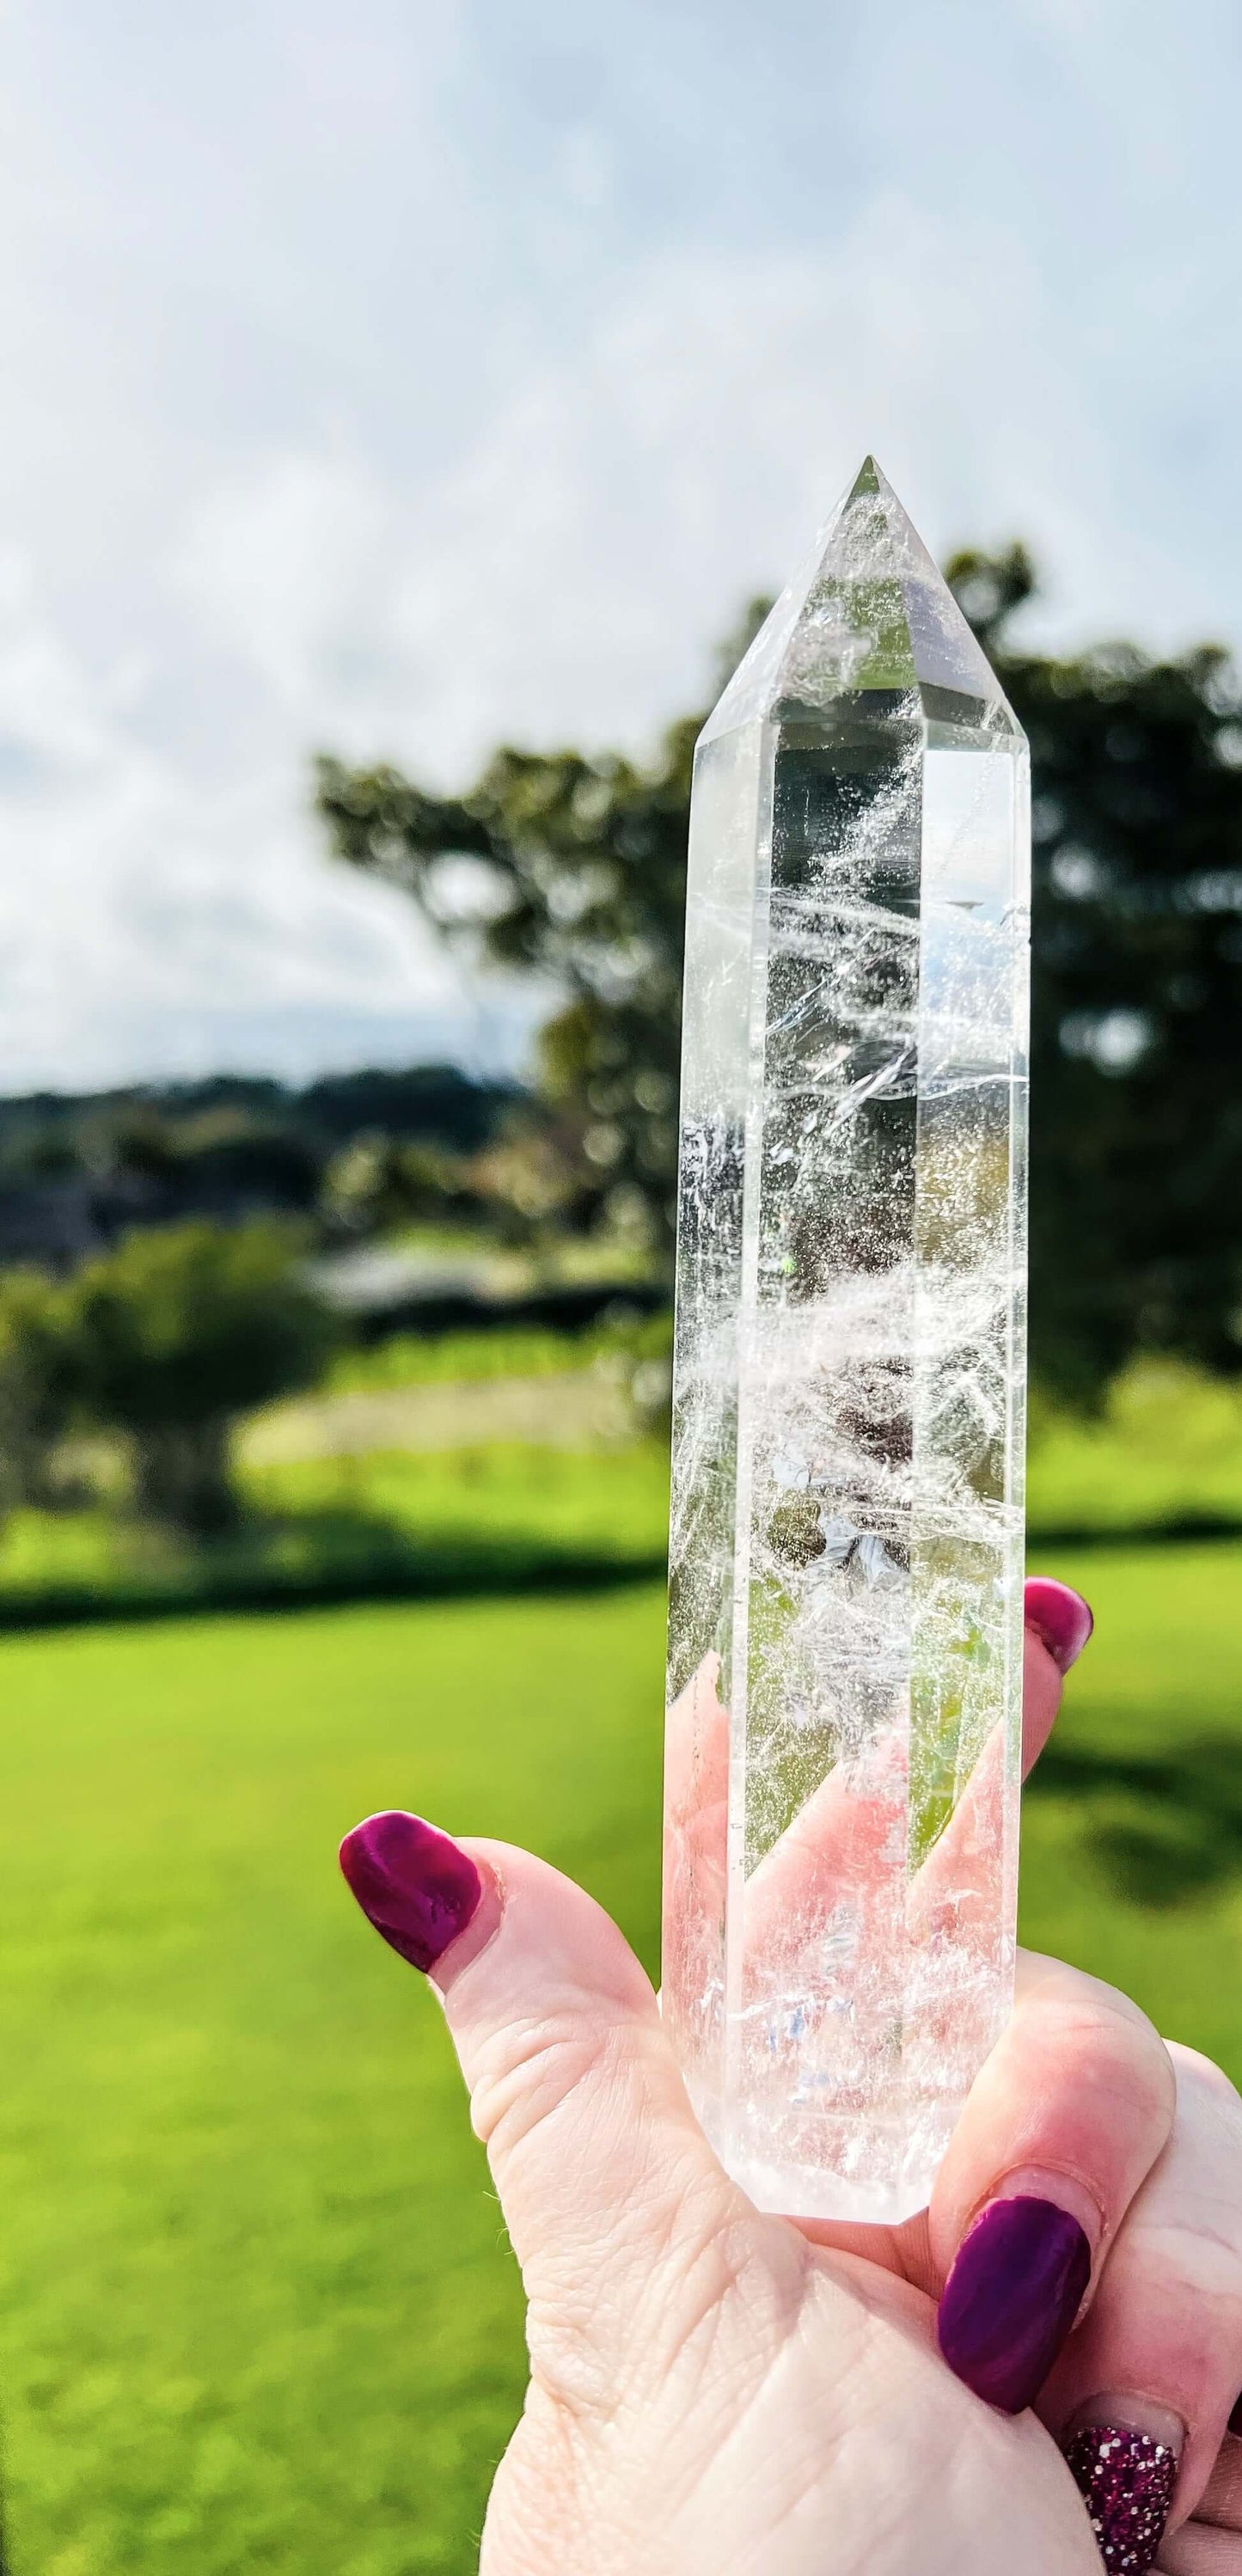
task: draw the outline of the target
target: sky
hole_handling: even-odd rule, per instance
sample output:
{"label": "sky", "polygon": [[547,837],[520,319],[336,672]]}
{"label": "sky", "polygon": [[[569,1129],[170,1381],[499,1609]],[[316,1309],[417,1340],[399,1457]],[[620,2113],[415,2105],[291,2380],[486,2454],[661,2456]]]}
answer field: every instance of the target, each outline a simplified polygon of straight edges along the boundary
{"label": "sky", "polygon": [[67,1089],[233,1068],[304,1078],[323,1068],[449,1056],[480,1070],[521,1062],[532,1006],[521,990],[452,966],[398,895],[335,867],[309,807],[312,751],[397,760],[431,785],[462,786],[495,742],[644,749],[667,719],[702,700],[715,644],[753,591],[779,585],[870,448],[933,549],[1025,536],[1044,572],[1028,631],[1053,645],[1124,633],[1162,650],[1210,636],[1242,646],[1240,14],[1233,0],[1173,12],[1159,0],[785,1],[780,10],[703,0],[220,0],[197,12],[150,0],[0,0],[0,1090]]}

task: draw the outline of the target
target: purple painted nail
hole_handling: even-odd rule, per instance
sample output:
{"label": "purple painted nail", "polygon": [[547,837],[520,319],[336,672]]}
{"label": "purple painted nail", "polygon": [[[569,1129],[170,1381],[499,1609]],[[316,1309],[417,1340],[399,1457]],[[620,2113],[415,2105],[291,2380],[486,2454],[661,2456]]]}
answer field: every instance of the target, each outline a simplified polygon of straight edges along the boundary
{"label": "purple painted nail", "polygon": [[993,2202],[976,2221],[960,2247],[941,2296],[938,2317],[939,2347],[950,2368],[969,2388],[997,2408],[1016,2415],[1033,2401],[1073,2324],[1090,2278],[1091,2252],[1085,2232],[1074,2218],[1049,2200],[1025,2195]]}
{"label": "purple painted nail", "polygon": [[1093,1633],[1093,1613],[1085,1600],[1068,1586],[1054,1579],[1035,1577],[1026,1581],[1024,1595],[1024,1622],[1037,1633],[1062,1672],[1066,1673],[1078,1657]]}
{"label": "purple painted nail", "polygon": [[1178,2459],[1173,2448],[1140,2431],[1106,2425],[1091,2425],[1079,2431],[1066,2448],[1067,2463],[1084,2498],[1105,2568],[1140,2576],[1152,2566],[1163,2535],[1177,2479]]}
{"label": "purple painted nail", "polygon": [[343,1839],[339,1855],[342,1871],[358,1904],[381,1936],[406,1960],[426,1973],[470,1921],[480,1901],[482,1883],[475,1865],[448,1835],[405,1811],[386,1811],[366,1819]]}

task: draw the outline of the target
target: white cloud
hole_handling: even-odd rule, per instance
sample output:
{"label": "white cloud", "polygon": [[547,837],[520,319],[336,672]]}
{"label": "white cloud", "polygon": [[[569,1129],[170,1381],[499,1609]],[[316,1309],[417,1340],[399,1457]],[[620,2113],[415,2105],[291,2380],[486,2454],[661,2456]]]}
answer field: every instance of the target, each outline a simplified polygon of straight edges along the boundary
{"label": "white cloud", "polygon": [[303,725],[383,676],[385,657],[384,608],[388,581],[385,559],[392,507],[371,474],[340,456],[287,453],[256,464],[213,489],[196,510],[170,567],[171,582],[218,636],[256,672],[283,712]]}
{"label": "white cloud", "polygon": [[575,353],[531,376],[485,425],[456,469],[428,493],[405,553],[396,521],[389,591],[372,604],[377,631],[391,632],[409,670],[408,714],[400,737],[438,777],[458,778],[501,728],[518,739],[641,742],[703,689],[709,640],[727,630],[746,595],[783,579],[865,452],[875,448],[932,545],[1024,533],[1043,554],[1055,585],[1055,626],[1084,631],[1093,620],[1169,634],[1193,628],[1199,603],[1170,543],[1117,528],[1110,432],[1085,387],[1059,363],[1056,321],[1021,245],[1003,225],[977,225],[970,248],[913,204],[891,194],[872,203],[828,256],[701,249],[654,258],[626,283]]}
{"label": "white cloud", "polygon": [[306,805],[310,749],[400,758],[451,785],[498,739],[642,743],[705,687],[711,646],[749,591],[780,580],[864,450],[874,446],[930,544],[1026,534],[1051,576],[1044,634],[1132,631],[1164,641],[1240,629],[1242,535],[1226,505],[1241,361],[1231,323],[1240,238],[1228,137],[1236,17],[1212,0],[1196,47],[1152,0],[1026,0],[1008,15],[979,0],[936,13],[896,0],[881,45],[804,0],[763,30],[735,0],[698,12],[627,0],[587,26],[569,1],[268,0],[221,23],[117,0],[105,49],[85,0],[13,0],[0,33],[1,333],[12,356],[0,429],[0,1085],[226,1062],[281,1064],[519,1046],[528,1011],[512,992],[470,997],[397,896],[330,868]]}
{"label": "white cloud", "polygon": [[204,793],[200,782],[136,737],[106,680],[95,683],[12,567],[0,585],[0,804],[4,817],[4,864],[0,880],[0,1087],[74,1086],[233,1063],[303,1075],[318,1064],[451,1053],[487,1068],[512,1059],[530,1024],[530,1007],[507,987],[466,985],[396,892],[350,878],[323,859],[303,813],[309,786],[301,760],[278,756],[257,772]]}

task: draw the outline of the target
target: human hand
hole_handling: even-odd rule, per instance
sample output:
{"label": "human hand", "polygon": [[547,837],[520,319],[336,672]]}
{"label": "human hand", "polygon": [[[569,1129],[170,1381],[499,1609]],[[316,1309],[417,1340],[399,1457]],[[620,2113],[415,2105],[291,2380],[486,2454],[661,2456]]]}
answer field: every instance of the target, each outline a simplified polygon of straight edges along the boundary
{"label": "human hand", "polygon": [[[1157,2562],[1173,2576],[1242,2576],[1242,2447],[1224,2429],[1242,2381],[1242,2104],[1223,2075],[1191,2051],[1165,2048],[1136,2006],[1092,1979],[1045,1959],[1024,1960],[1013,2020],[972,2090],[926,2212],[899,2230],[798,2223],[760,2214],[724,2173],[692,2115],[646,1976],[614,1925],[582,1891],[527,1853],[484,1841],[461,1845],[411,1816],[389,1813],[355,1829],[341,1859],[358,1901],[394,1948],[428,1973],[443,1999],[528,2295],[531,2378],[525,2409],[496,2479],[483,2540],[483,2576],[821,2576],[995,2576],[1093,2576]],[[1028,1587],[1027,1750],[1034,1759],[1052,1726],[1062,1674],[1090,1623],[1064,1586]],[[1087,2490],[1094,2533],[1062,2450]]]}

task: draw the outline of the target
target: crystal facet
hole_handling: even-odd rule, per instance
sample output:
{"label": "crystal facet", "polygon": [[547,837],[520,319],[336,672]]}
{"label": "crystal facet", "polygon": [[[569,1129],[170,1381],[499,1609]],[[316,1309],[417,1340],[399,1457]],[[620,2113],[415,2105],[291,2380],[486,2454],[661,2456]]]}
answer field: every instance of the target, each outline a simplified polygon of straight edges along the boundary
{"label": "crystal facet", "polygon": [[1029,815],[1026,741],[980,648],[890,488],[868,458],[804,574],[780,599],[705,728],[696,754],[687,927],[671,1548],[663,2008],[697,2108],[725,2163],[761,2205],[795,2214],[897,2221],[922,2206],[966,2090],[1006,2018],[1012,1988],[1020,1731]]}

